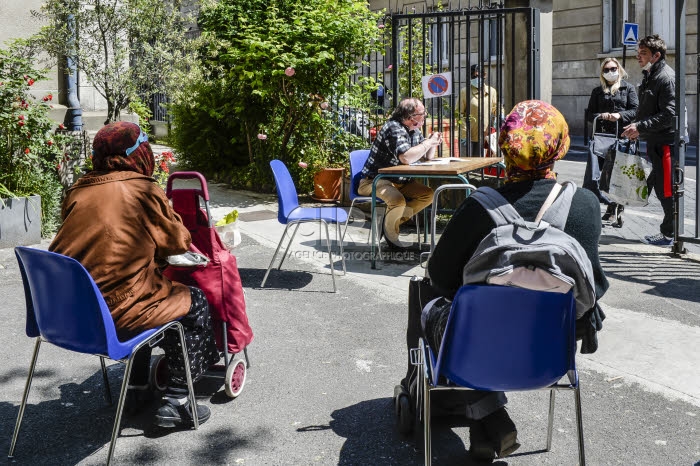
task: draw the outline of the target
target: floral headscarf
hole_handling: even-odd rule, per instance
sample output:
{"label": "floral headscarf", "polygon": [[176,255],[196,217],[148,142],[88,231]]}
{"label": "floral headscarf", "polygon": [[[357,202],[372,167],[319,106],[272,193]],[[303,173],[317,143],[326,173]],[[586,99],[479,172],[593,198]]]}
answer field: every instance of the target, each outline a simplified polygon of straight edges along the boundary
{"label": "floral headscarf", "polygon": [[537,100],[519,102],[508,115],[501,129],[499,144],[503,154],[506,167],[507,182],[513,182],[546,178],[556,178],[555,173],[551,170],[555,161],[561,159],[568,151],[570,145],[569,128],[562,114],[553,106],[545,102]]}
{"label": "floral headscarf", "polygon": [[154,156],[146,135],[142,133],[141,128],[135,123],[120,121],[111,123],[101,128],[97,133],[93,141],[93,169],[99,171],[132,171],[152,177],[155,165]]}

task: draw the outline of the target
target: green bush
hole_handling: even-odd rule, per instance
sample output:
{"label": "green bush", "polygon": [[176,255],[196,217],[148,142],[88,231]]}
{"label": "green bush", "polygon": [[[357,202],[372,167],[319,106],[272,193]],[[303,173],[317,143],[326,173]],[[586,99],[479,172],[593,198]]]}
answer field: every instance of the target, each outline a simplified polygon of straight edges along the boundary
{"label": "green bush", "polygon": [[339,105],[356,104],[350,96],[349,77],[355,73],[361,58],[380,45],[377,41],[379,14],[368,11],[365,1],[309,0],[222,0],[201,10],[199,21],[207,47],[202,52],[201,66],[193,70],[187,88],[175,97],[171,110],[173,117],[172,143],[177,150],[180,164],[226,180],[237,186],[271,191],[273,184],[268,161],[278,158],[286,163],[301,192],[312,189],[312,175],[317,168],[347,164],[347,150],[367,145],[361,139],[340,133],[337,117],[333,117],[329,99],[340,99]]}
{"label": "green bush", "polygon": [[62,164],[69,160],[68,148],[75,140],[70,134],[53,131],[54,122],[48,116],[54,96],[49,93],[38,99],[34,98],[30,91],[35,82],[45,78],[44,72],[33,68],[31,59],[20,41],[16,41],[7,49],[0,49],[0,197],[23,197],[37,194],[41,196],[42,228],[42,235],[49,236],[58,226],[62,188],[58,174]]}

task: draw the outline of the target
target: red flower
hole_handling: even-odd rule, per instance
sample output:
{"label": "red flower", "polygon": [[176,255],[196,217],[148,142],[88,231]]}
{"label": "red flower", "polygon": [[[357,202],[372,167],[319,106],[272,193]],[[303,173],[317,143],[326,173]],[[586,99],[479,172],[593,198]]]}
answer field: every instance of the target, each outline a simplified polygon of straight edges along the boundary
{"label": "red flower", "polygon": [[25,125],[25,122],[20,120],[18,123],[19,126],[21,127]]}
{"label": "red flower", "polygon": [[59,163],[57,164],[56,165],[56,169],[57,171],[61,169],[61,164]]}
{"label": "red flower", "polygon": [[24,152],[25,154],[29,154],[30,153],[30,149],[29,148],[25,148]]}
{"label": "red flower", "polygon": [[23,115],[19,115],[18,118],[20,120],[25,120],[25,116]]}
{"label": "red flower", "polygon": [[62,123],[58,125],[58,128],[62,130],[64,130],[66,128],[64,124]]}
{"label": "red flower", "polygon": [[45,143],[50,147],[53,145],[53,141],[51,140],[49,140]]}
{"label": "red flower", "polygon": [[30,78],[27,82],[29,86],[32,86],[33,85],[35,81],[34,80]]}

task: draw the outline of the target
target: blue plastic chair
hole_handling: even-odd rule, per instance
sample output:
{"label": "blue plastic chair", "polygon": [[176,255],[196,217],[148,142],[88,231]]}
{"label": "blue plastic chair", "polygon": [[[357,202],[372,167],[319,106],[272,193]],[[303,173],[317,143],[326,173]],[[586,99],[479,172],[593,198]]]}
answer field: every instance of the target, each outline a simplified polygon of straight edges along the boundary
{"label": "blue plastic chair", "polygon": [[[341,241],[344,240],[347,229],[350,216],[355,203],[365,203],[373,201],[371,196],[361,196],[357,192],[361,178],[361,172],[370,154],[370,149],[354,150],[350,154],[350,168],[351,174],[349,198],[351,201],[348,218],[345,223]],[[420,242],[420,229],[417,217],[415,215],[417,236]],[[385,204],[382,200],[377,197],[376,204]],[[375,231],[380,231],[375,225]],[[380,244],[377,244],[378,248],[380,248]],[[370,239],[368,235],[368,243]]]}
{"label": "blue plastic chair", "polygon": [[[272,160],[270,164],[276,184],[278,199],[278,221],[282,224],[286,225],[284,231],[262,281],[260,288],[264,287],[270,271],[290,226],[295,225],[294,230],[278,267],[280,270],[299,227],[302,223],[315,222],[325,226],[330,268],[333,285],[333,291],[337,292],[328,224],[336,224],[336,237],[337,239],[339,225],[347,220],[347,213],[342,208],[334,207],[299,207],[297,192],[289,171],[283,162],[279,160]],[[339,241],[341,261],[344,275],[346,272],[346,266],[343,251],[342,241]]]}
{"label": "blue plastic chair", "polygon": [[[572,293],[563,294],[529,290],[520,288],[485,285],[463,285],[453,301],[441,347],[437,355],[422,339],[417,365],[422,368],[423,383],[419,385],[418,410],[422,409],[424,426],[425,464],[431,465],[430,392],[436,389],[503,391],[518,391],[544,389],[550,389],[549,414],[546,451],[550,451],[556,389],[574,390],[580,466],[585,465],[584,445],[578,372],[575,363],[576,344],[575,329],[575,302]],[[569,383],[559,383],[566,374]],[[448,385],[439,383],[447,379]]]}
{"label": "blue plastic chair", "polygon": [[36,338],[34,350],[8,456],[12,459],[31,385],[41,343],[45,341],[67,350],[99,356],[105,385],[105,398],[111,405],[111,394],[104,360],[107,358],[126,363],[106,464],[111,461],[119,430],[133,357],[141,347],[159,341],[166,330],[172,329],[178,332],[183,350],[190,403],[195,429],[199,426],[196,410],[196,404],[182,325],[177,320],[158,328],[148,330],[125,342],[120,342],[117,338],[115,326],[108,308],[97,286],[85,268],[76,260],[53,252],[18,246],[15,250],[24,286],[26,305],[26,333],[28,337]]}

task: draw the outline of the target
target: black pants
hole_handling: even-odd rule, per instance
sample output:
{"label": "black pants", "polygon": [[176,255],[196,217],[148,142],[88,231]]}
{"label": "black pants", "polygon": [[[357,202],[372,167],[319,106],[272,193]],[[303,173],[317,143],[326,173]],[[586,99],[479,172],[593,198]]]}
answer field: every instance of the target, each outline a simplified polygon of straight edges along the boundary
{"label": "black pants", "polygon": [[673,212],[673,178],[672,174],[673,166],[672,153],[673,146],[666,144],[660,144],[649,141],[647,143],[647,152],[652,164],[652,172],[648,178],[647,183],[649,190],[654,189],[657,197],[660,201],[664,214],[662,222],[660,226],[660,232],[667,237],[672,237],[674,233]]}
{"label": "black pants", "polygon": [[[207,299],[203,292],[198,288],[190,287],[192,304],[188,313],[179,321],[183,327],[186,347],[190,365],[190,370],[193,382],[197,381],[207,369],[211,365],[219,361],[220,357],[215,343]],[[170,375],[170,384],[178,386],[186,386],[185,370],[179,336],[175,331],[167,331],[159,345],[164,350],[166,361]],[[144,385],[148,383],[151,348],[147,345],[134,356],[130,385]]]}

